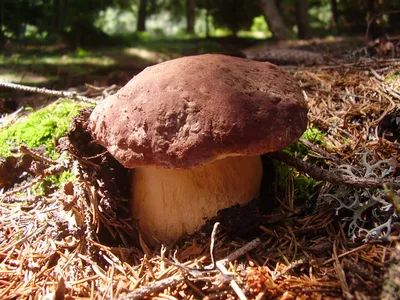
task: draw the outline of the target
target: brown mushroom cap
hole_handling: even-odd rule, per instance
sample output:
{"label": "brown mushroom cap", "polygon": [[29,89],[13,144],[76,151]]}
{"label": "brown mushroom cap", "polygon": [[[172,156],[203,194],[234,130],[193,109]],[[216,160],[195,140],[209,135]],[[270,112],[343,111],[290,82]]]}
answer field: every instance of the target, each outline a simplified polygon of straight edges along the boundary
{"label": "brown mushroom cap", "polygon": [[102,145],[123,165],[128,168],[152,165],[176,169],[185,169],[204,164],[218,158],[233,155],[256,155],[279,150],[296,141],[306,129],[307,121],[307,107],[300,88],[291,76],[274,65],[266,62],[257,62],[245,59],[215,54],[206,54],[180,58],[149,67],[135,77],[114,95],[110,96],[95,108],[90,118],[91,127],[95,141]]}

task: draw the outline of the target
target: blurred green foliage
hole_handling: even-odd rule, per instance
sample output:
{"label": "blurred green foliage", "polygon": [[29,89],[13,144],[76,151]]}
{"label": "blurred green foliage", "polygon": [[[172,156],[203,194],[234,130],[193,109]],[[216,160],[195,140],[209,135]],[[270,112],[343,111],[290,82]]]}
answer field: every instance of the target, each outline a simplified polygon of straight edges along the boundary
{"label": "blurred green foliage", "polygon": [[[65,42],[75,47],[102,45],[109,45],[117,42],[111,37],[125,35],[130,35],[136,31],[139,11],[139,0],[89,0],[85,1],[77,0],[0,0],[0,40],[10,39],[22,41],[35,40],[41,42],[56,43]],[[400,2],[388,0],[358,1],[352,1],[308,0],[309,23],[315,36],[330,35],[339,32],[352,34],[359,33],[365,33],[367,22],[371,17],[376,16],[372,29],[377,34],[390,30],[398,30],[400,26],[399,14],[384,12],[400,10]],[[253,33],[255,38],[265,38],[271,36],[265,22],[261,8],[260,0],[196,0],[195,17],[196,15],[195,30],[197,37],[205,37],[207,29],[210,36],[232,35],[249,36]],[[185,32],[187,12],[186,10],[187,0],[146,0],[145,16],[147,21],[147,32],[154,37],[179,36]],[[295,0],[276,1],[278,9],[289,29],[296,30],[296,9]],[[330,4],[336,3],[335,10]]]}

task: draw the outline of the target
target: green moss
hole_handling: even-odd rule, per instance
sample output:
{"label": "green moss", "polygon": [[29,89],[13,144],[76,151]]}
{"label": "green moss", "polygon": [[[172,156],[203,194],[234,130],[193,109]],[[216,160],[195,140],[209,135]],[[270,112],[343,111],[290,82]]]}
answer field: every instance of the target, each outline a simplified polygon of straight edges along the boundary
{"label": "green moss", "polygon": [[294,195],[295,199],[306,199],[310,198],[311,195],[315,193],[315,192],[319,187],[319,182],[314,179],[310,177],[303,175],[299,175],[295,177],[294,184]]}
{"label": "green moss", "polygon": [[[302,138],[303,138],[309,141],[315,145],[321,145],[326,147],[326,143],[324,141],[325,134],[320,131],[319,129],[315,128],[309,128],[303,133]],[[287,152],[292,155],[298,156],[302,158],[308,154],[308,148],[305,146],[300,142],[297,142],[293,144],[288,146],[285,150]]]}
{"label": "green moss", "polygon": [[1,131],[0,134],[0,157],[6,157],[11,155],[10,147],[18,147],[22,142],[31,148],[35,148],[41,145],[45,146],[47,150],[47,155],[55,159],[58,155],[55,151],[55,142],[69,129],[71,120],[84,106],[74,101],[62,99],[44,108],[32,113],[23,120],[17,122],[8,128]]}
{"label": "green moss", "polygon": [[45,195],[50,193],[54,191],[54,189],[59,187],[64,183],[72,181],[72,182],[75,181],[75,177],[72,172],[68,171],[66,171],[58,175],[54,175],[47,177],[32,187],[32,191],[34,195]]}
{"label": "green moss", "polygon": [[[274,164],[277,176],[278,189],[285,192],[287,188],[288,180],[293,175],[294,185],[294,199],[307,199],[316,191],[319,185],[318,181],[308,176],[298,172],[284,163],[278,161],[274,161]],[[301,137],[316,145],[318,145],[326,147],[324,140],[325,135],[318,128],[308,128]],[[308,148],[300,142],[296,142],[285,149],[285,151],[292,155],[303,159],[308,153]],[[309,157],[308,162],[318,165],[326,165],[325,161],[311,157]]]}
{"label": "green moss", "polygon": [[304,174],[300,173],[291,167],[279,161],[274,161],[274,165],[276,173],[277,184],[278,192],[284,194],[287,192],[287,186],[291,177],[293,177],[294,199],[307,199],[316,192],[319,186],[319,182],[316,180]]}

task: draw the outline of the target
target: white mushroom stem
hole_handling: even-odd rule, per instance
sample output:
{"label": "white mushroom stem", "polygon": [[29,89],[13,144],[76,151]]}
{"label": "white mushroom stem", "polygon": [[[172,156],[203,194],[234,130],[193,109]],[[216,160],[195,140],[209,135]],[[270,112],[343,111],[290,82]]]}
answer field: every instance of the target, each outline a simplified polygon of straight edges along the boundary
{"label": "white mushroom stem", "polygon": [[260,156],[233,156],[217,160],[205,165],[186,170],[173,170],[154,167],[144,167],[135,169],[132,173],[132,209],[134,218],[138,220],[140,232],[147,242],[151,245],[155,245],[159,243],[169,244],[174,242],[184,234],[192,234],[202,226],[206,220],[217,215],[217,211],[238,204],[242,206],[259,196],[260,187],[262,176],[262,165]]}

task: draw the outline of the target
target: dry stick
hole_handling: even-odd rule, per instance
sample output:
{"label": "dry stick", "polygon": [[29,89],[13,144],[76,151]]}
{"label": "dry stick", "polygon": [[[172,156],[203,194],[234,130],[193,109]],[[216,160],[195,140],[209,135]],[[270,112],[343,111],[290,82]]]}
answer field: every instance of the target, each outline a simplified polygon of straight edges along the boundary
{"label": "dry stick", "polygon": [[[172,287],[182,283],[185,278],[184,274],[180,274],[166,279],[151,283],[141,287],[130,293],[119,297],[119,300],[129,300],[142,299],[145,297],[163,290],[169,287]],[[224,259],[217,261],[217,269],[218,265],[233,261],[250,251],[257,247],[261,242],[261,241],[258,237],[247,244],[237,250],[233,252]]]}
{"label": "dry stick", "polygon": [[[230,281],[230,285],[240,300],[247,300],[247,298],[235,280],[232,278]],[[229,272],[224,265],[224,263],[220,261],[219,261],[216,263],[216,267],[220,270],[223,275],[229,275]]]}
{"label": "dry stick", "polygon": [[156,293],[165,289],[169,287],[173,287],[177,285],[183,281],[185,277],[181,274],[176,276],[175,276],[162,280],[151,283],[136,289],[136,290],[128,294],[120,296],[118,299],[121,300],[130,300],[143,299],[151,294]]}
{"label": "dry stick", "polygon": [[299,259],[299,260],[291,262],[290,264],[285,267],[284,268],[281,272],[277,273],[273,278],[274,283],[275,282],[281,278],[281,277],[290,272],[296,268],[300,267],[298,266],[303,266],[307,263],[308,263],[307,261],[303,259]]}
{"label": "dry stick", "polygon": [[[189,272],[195,272],[195,274],[199,274],[199,272],[209,272],[219,270],[223,275],[227,276],[231,275],[224,265],[226,262],[225,260],[221,260],[217,262],[215,260],[215,245],[216,235],[218,231],[220,224],[219,222],[216,222],[213,227],[210,244],[210,249],[211,265],[207,267],[203,268],[190,268],[183,265],[179,263],[169,263],[175,266]],[[237,295],[240,300],[245,300],[247,299],[243,292],[239,286],[234,279],[230,279],[230,285]]]}
{"label": "dry stick", "polygon": [[40,161],[53,165],[60,163],[56,160],[53,160],[49,158],[48,158],[41,154],[29,148],[25,145],[20,145],[19,149],[21,152],[30,156],[34,159]]}
{"label": "dry stick", "polygon": [[217,267],[215,259],[215,243],[216,235],[218,231],[220,224],[219,222],[216,222],[213,227],[212,233],[211,234],[210,249],[211,265],[204,268],[194,268],[188,267],[183,264],[179,263],[174,257],[174,261],[168,260],[170,259],[165,258],[163,254],[161,256],[163,261],[178,268],[188,272],[193,272],[197,274],[201,272],[207,272],[216,271]]}
{"label": "dry stick", "polygon": [[333,184],[340,185],[347,185],[358,188],[382,188],[384,185],[395,188],[395,189],[400,188],[400,180],[393,179],[387,178],[366,178],[353,176],[343,175],[322,169],[300,159],[296,157],[290,155],[282,151],[276,151],[278,152],[269,153],[268,156],[274,159],[280,160],[290,166],[294,167],[298,170],[306,173],[313,178],[317,180],[323,181],[327,181]]}
{"label": "dry stick", "polygon": [[24,185],[12,190],[5,193],[0,193],[0,202],[1,202],[7,197],[11,196],[28,188],[39,182],[48,176],[60,174],[60,173],[69,169],[70,160],[66,160],[61,162],[46,169],[39,175],[38,176],[28,183]]}
{"label": "dry stick", "polygon": [[[336,257],[341,258],[351,254],[359,251],[364,249],[365,248],[366,248],[371,245],[369,244],[364,244],[360,246],[352,249],[341,254]],[[324,266],[333,262],[334,260],[335,262],[335,258],[331,258],[322,263],[320,266]]]}
{"label": "dry stick", "polygon": [[345,273],[344,271],[337,255],[336,244],[336,240],[333,245],[333,253],[334,263],[333,265],[341,286],[342,292],[342,296],[346,299],[352,299],[348,285],[346,279]]}
{"label": "dry stick", "polygon": [[385,11],[377,14],[372,17],[369,21],[367,25],[367,27],[365,37],[365,42],[368,42],[369,35],[370,29],[371,26],[374,21],[381,16],[385,14],[399,14],[400,12],[399,10],[394,10],[392,11]]}
{"label": "dry stick", "polygon": [[41,94],[43,94],[60,97],[81,101],[93,104],[98,104],[98,102],[92,99],[82,96],[79,95],[75,92],[70,92],[54,90],[46,89],[47,88],[32,87],[24,85],[17,84],[0,80],[0,86],[12,89],[22,90],[23,91]]}
{"label": "dry stick", "polygon": [[305,146],[315,152],[340,165],[341,164],[343,164],[343,161],[339,158],[335,156],[316,145],[315,145],[311,142],[303,138],[300,138],[299,141],[300,142]]}

